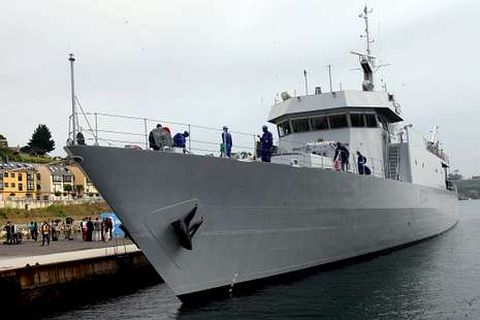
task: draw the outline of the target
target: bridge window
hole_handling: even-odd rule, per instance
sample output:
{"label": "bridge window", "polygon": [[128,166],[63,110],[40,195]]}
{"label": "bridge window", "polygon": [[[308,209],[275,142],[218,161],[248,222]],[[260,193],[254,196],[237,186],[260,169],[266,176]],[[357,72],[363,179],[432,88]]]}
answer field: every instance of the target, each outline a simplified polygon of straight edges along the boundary
{"label": "bridge window", "polygon": [[350,113],[351,126],[354,127],[364,127],[365,125],[364,115],[360,113]]}
{"label": "bridge window", "polygon": [[315,130],[325,130],[329,128],[328,121],[328,119],[325,115],[324,117],[320,117],[314,118],[311,119],[312,129]]}
{"label": "bridge window", "polygon": [[309,119],[295,119],[297,120],[292,120],[292,126],[293,132],[305,132],[310,131]]}
{"label": "bridge window", "polygon": [[278,124],[278,131],[280,138],[293,132],[298,133],[311,131],[345,128],[351,127],[362,128],[366,127],[371,128],[377,128],[380,124],[384,125],[384,119],[377,119],[377,115],[374,113],[367,113],[356,111],[347,113],[321,116],[316,116],[312,118],[296,119],[291,120],[291,126],[288,120]]}
{"label": "bridge window", "polygon": [[291,129],[288,121],[286,121],[278,125],[278,131],[279,137],[282,137],[290,134],[291,133]]}
{"label": "bridge window", "polygon": [[348,123],[346,114],[342,114],[340,115],[333,115],[329,117],[329,120],[331,129],[342,128],[348,127]]}
{"label": "bridge window", "polygon": [[375,128],[378,127],[377,119],[376,118],[375,114],[365,114],[366,123],[367,127]]}

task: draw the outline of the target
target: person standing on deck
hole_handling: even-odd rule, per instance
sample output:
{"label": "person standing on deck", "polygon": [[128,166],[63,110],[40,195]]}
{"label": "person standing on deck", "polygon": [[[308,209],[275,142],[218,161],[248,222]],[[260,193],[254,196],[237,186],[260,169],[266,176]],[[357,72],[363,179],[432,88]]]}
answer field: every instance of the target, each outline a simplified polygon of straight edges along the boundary
{"label": "person standing on deck", "polygon": [[265,125],[262,127],[263,133],[261,137],[259,136],[261,144],[261,158],[262,162],[271,162],[271,151],[273,144],[273,137],[272,133],[268,131],[268,127]]}
{"label": "person standing on deck", "polygon": [[362,155],[358,150],[357,152],[357,162],[358,172],[361,176],[362,175],[365,173],[365,169],[366,157]]}
{"label": "person standing on deck", "polygon": [[187,153],[186,146],[186,138],[189,137],[189,132],[187,131],[182,132],[184,133],[180,133],[180,132],[174,135],[173,140],[174,147],[178,148],[182,148],[183,152],[183,153]]}
{"label": "person standing on deck", "polygon": [[230,133],[229,134],[228,129],[225,125],[223,128],[222,136],[223,152],[221,152],[222,155],[227,157],[229,158],[231,157],[232,141],[232,137]]}
{"label": "person standing on deck", "polygon": [[344,171],[348,171],[349,156],[350,156],[348,149],[339,142],[337,142],[337,146],[335,151],[334,160],[334,161],[338,159],[340,160],[341,164],[341,170]]}
{"label": "person standing on deck", "polygon": [[149,138],[149,147],[154,150],[158,152],[161,148],[160,141],[161,141],[161,137],[163,134],[163,129],[161,124],[157,124],[156,128],[155,128],[150,131]]}

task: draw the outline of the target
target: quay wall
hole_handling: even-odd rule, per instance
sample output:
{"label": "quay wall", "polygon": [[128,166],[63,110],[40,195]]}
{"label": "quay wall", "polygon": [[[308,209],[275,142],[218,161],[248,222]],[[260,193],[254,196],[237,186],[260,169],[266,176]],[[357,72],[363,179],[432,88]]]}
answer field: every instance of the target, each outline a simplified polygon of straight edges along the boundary
{"label": "quay wall", "polygon": [[120,255],[108,256],[51,264],[27,266],[16,269],[0,271],[0,306],[30,307],[23,310],[28,312],[45,310],[49,306],[54,305],[57,311],[59,306],[65,307],[80,304],[90,299],[100,296],[107,296],[127,290],[132,290],[147,285],[161,282],[160,278],[141,252],[133,252]]}

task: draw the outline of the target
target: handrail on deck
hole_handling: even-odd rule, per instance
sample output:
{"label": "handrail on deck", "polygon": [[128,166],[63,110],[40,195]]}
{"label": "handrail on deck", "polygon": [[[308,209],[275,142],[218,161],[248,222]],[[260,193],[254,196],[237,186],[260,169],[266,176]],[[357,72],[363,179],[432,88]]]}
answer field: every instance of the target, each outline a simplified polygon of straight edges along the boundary
{"label": "handrail on deck", "polygon": [[[122,115],[100,112],[85,112],[76,98],[79,111],[75,116],[76,128],[76,133],[80,132],[85,136],[85,140],[97,145],[103,144],[112,145],[126,144],[132,146],[148,149],[149,145],[148,137],[150,130],[155,124],[160,123],[164,126],[176,128],[178,132],[188,131],[189,135],[187,143],[189,152],[196,151],[214,154],[219,153],[221,140],[221,135],[223,129],[173,121],[126,115]],[[233,147],[238,151],[248,151],[254,155],[256,151],[256,134],[243,132],[234,130],[228,130],[234,137],[234,143]],[[109,124],[112,118],[115,122],[132,121],[127,125],[131,131],[119,130]],[[76,141],[73,136],[72,125],[72,115],[70,115],[68,138],[69,143]],[[133,137],[143,137],[143,141],[139,141]],[[213,142],[213,133],[218,142]],[[218,148],[212,148],[212,146],[218,146]],[[172,130],[172,135],[176,134]]]}
{"label": "handrail on deck", "polygon": [[[209,155],[220,155],[221,134],[223,130],[219,128],[141,117],[125,115],[118,115],[100,112],[86,112],[80,107],[82,118],[76,118],[77,124],[76,130],[85,135],[85,140],[95,145],[105,144],[111,146],[117,146],[149,149],[149,143],[148,138],[150,130],[149,126],[153,127],[158,123],[170,127],[177,132],[189,131],[189,135],[187,143],[187,152]],[[246,155],[252,160],[256,160],[258,144],[257,134],[235,131],[229,131],[232,135],[234,140],[232,153]],[[373,175],[380,177],[385,176],[384,164],[378,159],[368,158],[367,163]],[[322,156],[320,164],[310,166],[334,170],[331,159],[326,156]],[[351,156],[348,166],[349,172],[358,173],[358,169],[355,156]],[[307,165],[306,157],[311,157],[310,152],[299,152],[303,165]],[[128,130],[120,130],[116,129],[124,121],[129,121],[123,127],[128,126]],[[69,125],[69,140],[73,142],[73,133]],[[277,157],[287,156],[282,150],[278,150]],[[290,164],[286,158],[279,163]],[[298,143],[300,147],[306,145]],[[110,123],[112,118],[115,124]]]}

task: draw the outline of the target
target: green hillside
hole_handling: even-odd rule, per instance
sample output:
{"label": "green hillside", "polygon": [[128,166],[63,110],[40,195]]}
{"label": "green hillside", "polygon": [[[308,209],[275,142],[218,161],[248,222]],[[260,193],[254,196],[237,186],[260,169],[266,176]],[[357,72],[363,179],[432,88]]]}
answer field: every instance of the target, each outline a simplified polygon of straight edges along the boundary
{"label": "green hillside", "polygon": [[16,152],[15,151],[8,148],[0,148],[0,161],[7,162],[7,160],[10,162],[36,163],[49,163],[53,161],[52,157],[47,156],[43,157],[37,156],[33,156],[28,154]]}
{"label": "green hillside", "polygon": [[471,198],[474,199],[480,199],[480,179],[466,179],[462,180],[454,181],[454,182],[458,189],[459,197],[465,199]]}

